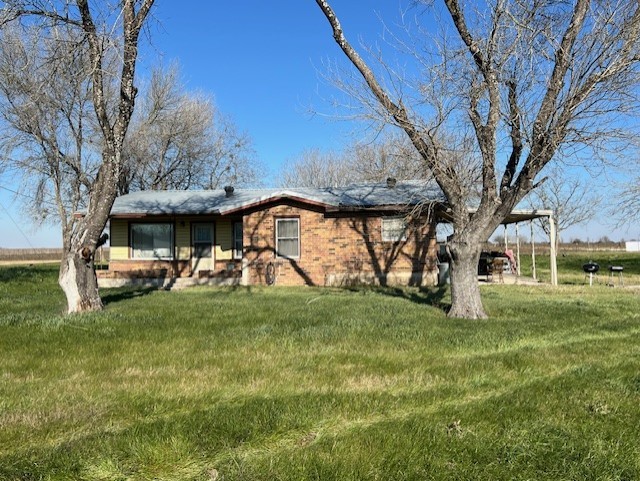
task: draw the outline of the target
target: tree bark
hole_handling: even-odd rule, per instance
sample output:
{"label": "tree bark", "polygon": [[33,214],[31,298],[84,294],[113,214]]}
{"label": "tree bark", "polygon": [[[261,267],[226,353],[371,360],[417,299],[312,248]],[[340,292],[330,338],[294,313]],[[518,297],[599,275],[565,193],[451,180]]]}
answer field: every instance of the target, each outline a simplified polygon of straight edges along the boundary
{"label": "tree bark", "polygon": [[103,305],[99,296],[94,263],[96,249],[106,241],[102,234],[108,220],[111,208],[116,197],[117,177],[114,166],[119,165],[120,156],[106,149],[103,153],[103,162],[93,186],[86,214],[75,226],[74,230],[64,235],[63,258],[59,275],[59,284],[65,293],[67,299],[68,313],[91,311],[102,309]]}
{"label": "tree bark", "polygon": [[451,260],[450,270],[451,284],[451,307],[448,313],[448,317],[456,318],[477,319],[487,318],[482,302],[479,288],[477,271],[481,249],[480,241],[470,240],[460,241],[455,239],[455,234],[450,246]]}
{"label": "tree bark", "polygon": [[94,257],[92,252],[87,260],[83,257],[82,248],[79,249],[73,245],[64,252],[59,274],[59,283],[65,294],[67,301],[68,313],[94,311],[102,309],[103,305],[99,295],[98,288],[97,279],[94,266]]}

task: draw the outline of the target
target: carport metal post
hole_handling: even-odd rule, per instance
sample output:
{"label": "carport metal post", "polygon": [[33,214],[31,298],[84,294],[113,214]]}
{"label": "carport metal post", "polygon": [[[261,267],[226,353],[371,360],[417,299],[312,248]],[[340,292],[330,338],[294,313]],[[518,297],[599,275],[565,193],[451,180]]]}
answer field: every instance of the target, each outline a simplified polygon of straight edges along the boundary
{"label": "carport metal post", "polygon": [[519,276],[521,275],[520,256],[520,249],[519,228],[519,224],[517,221],[515,224],[516,246],[516,275]]}
{"label": "carport metal post", "polygon": [[531,240],[531,247],[532,269],[532,276],[534,280],[537,280],[536,273],[535,247],[534,228],[533,220],[530,220]]}
{"label": "carport metal post", "polygon": [[508,248],[508,225],[505,221],[504,228],[504,245],[505,253]]}
{"label": "carport metal post", "polygon": [[557,261],[556,256],[557,256],[556,249],[556,235],[557,237],[555,220],[553,213],[548,216],[549,221],[550,255],[551,284],[554,286],[558,285]]}

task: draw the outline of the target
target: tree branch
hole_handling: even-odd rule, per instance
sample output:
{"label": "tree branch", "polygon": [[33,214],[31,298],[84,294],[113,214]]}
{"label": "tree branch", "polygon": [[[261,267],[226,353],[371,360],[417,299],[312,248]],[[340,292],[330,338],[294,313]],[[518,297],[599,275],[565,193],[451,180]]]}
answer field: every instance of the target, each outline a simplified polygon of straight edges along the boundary
{"label": "tree branch", "polygon": [[376,98],[397,123],[407,134],[411,141],[434,174],[436,180],[445,193],[451,193],[452,189],[451,183],[442,172],[436,160],[434,149],[419,133],[414,123],[410,121],[408,114],[401,101],[397,104],[392,101],[377,80],[372,71],[346,39],[338,19],[326,0],[315,0],[332,27],[335,40],[347,57],[360,73]]}
{"label": "tree branch", "polygon": [[508,90],[509,112],[510,138],[511,138],[512,150],[501,181],[500,192],[508,188],[511,184],[521,157],[523,146],[521,124],[521,115],[518,104],[517,97],[517,86],[515,78],[513,76],[507,83]]}

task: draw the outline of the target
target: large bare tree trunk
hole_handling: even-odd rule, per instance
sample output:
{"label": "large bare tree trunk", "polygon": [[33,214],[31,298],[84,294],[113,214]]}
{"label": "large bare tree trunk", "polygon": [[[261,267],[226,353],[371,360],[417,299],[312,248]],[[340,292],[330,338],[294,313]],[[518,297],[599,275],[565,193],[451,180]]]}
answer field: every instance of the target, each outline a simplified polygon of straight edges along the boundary
{"label": "large bare tree trunk", "polygon": [[102,162],[90,191],[86,215],[71,236],[58,280],[68,299],[68,313],[102,309],[102,303],[99,297],[93,259],[115,199],[123,165],[122,160],[123,143],[133,113],[137,89],[134,85],[135,71],[138,52],[138,42],[140,31],[155,0],[144,0],[139,3],[134,0],[121,1],[123,41],[122,47],[122,61],[120,77],[120,96],[118,104],[118,113],[113,122],[109,115],[109,109],[105,96],[105,78],[103,70],[104,51],[102,41],[97,30],[88,0],[76,0],[80,16],[82,29],[87,37],[92,65],[92,84],[93,105],[97,120],[104,138]]}
{"label": "large bare tree trunk", "polygon": [[451,258],[450,274],[451,280],[451,298],[452,304],[448,316],[456,318],[477,319],[482,319],[487,317],[482,304],[477,273],[479,259],[481,250],[479,242],[462,242],[453,240],[450,246]]}
{"label": "large bare tree trunk", "polygon": [[99,171],[91,193],[86,215],[74,225],[73,231],[63,235],[64,239],[63,257],[59,275],[59,284],[67,296],[68,313],[100,310],[103,306],[99,296],[94,263],[96,249],[106,242],[107,236],[103,234],[116,194],[116,180],[118,176],[118,170],[115,166],[119,165],[120,156],[107,149],[103,153],[103,163]]}
{"label": "large bare tree trunk", "polygon": [[73,246],[70,250],[65,250],[60,269],[59,276],[59,284],[65,293],[69,313],[100,310],[103,306],[98,290],[97,278],[95,273],[93,255],[89,260],[83,259],[81,249],[79,253]]}
{"label": "large bare tree trunk", "polygon": [[[105,168],[108,164],[104,163],[94,187],[94,193],[103,194],[97,196],[102,198],[94,202],[90,202],[86,215],[81,219],[76,220],[73,225],[65,224],[63,231],[64,244],[58,283],[66,295],[68,313],[73,313],[100,310],[103,306],[99,294],[94,262],[96,249],[104,244],[108,238],[103,232],[107,222],[111,207],[115,199],[115,195],[112,191],[114,182],[111,168]],[[110,192],[105,195],[105,189]]]}

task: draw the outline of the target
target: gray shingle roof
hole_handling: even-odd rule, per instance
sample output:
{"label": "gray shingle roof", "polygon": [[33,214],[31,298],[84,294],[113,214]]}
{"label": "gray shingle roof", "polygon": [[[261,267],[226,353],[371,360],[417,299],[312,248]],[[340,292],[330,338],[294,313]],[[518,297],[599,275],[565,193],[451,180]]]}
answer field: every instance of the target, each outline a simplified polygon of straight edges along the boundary
{"label": "gray shingle roof", "polygon": [[444,202],[444,195],[435,182],[415,181],[398,181],[395,187],[389,188],[386,183],[368,184],[356,184],[344,187],[330,188],[247,189],[236,189],[232,196],[226,197],[224,190],[178,191],[144,191],[127,194],[116,199],[111,211],[111,216],[136,215],[168,215],[227,214],[257,204],[280,198],[291,198],[323,205],[329,208],[373,208],[377,207],[414,205],[427,201]]}

